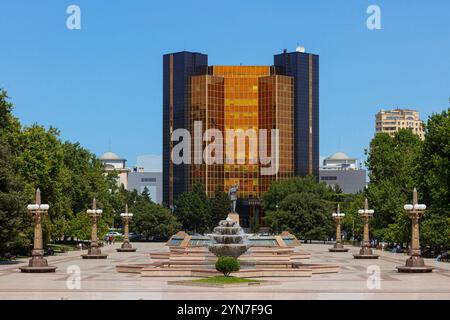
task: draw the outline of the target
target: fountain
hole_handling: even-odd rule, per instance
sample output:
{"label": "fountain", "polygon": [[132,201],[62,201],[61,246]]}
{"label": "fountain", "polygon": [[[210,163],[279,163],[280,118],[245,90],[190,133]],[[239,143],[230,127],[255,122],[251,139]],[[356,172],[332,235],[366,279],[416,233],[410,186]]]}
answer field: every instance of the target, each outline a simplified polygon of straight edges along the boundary
{"label": "fountain", "polygon": [[232,276],[245,277],[309,277],[314,274],[325,273],[334,273],[339,271],[339,266],[324,264],[303,264],[300,259],[310,259],[310,254],[295,250],[301,244],[296,237],[287,232],[277,235],[268,236],[250,235],[245,234],[239,223],[239,216],[236,211],[236,203],[238,186],[231,186],[229,193],[231,204],[231,211],[226,219],[219,222],[219,226],[215,227],[212,234],[202,236],[198,235],[192,236],[184,232],[179,232],[171,237],[167,243],[169,251],[150,252],[151,262],[144,264],[128,264],[116,266],[118,272],[131,273],[138,273],[145,277],[208,277],[221,274],[213,267],[218,257],[227,256],[239,259],[241,266],[245,266]]}
{"label": "fountain", "polygon": [[219,222],[219,226],[214,228],[214,232],[210,235],[211,243],[208,248],[211,253],[218,257],[224,256],[228,256],[232,257],[237,258],[243,254],[248,250],[249,246],[246,242],[246,235],[243,230],[237,222],[230,218],[228,218]]}

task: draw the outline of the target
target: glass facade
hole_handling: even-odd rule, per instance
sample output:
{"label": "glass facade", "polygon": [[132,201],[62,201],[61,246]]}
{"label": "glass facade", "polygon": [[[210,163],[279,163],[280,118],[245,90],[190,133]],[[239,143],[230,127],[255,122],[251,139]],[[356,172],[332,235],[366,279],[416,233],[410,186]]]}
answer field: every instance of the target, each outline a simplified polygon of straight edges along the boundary
{"label": "glass facade", "polygon": [[[189,114],[189,131],[194,134],[194,128],[195,122],[201,122],[202,126],[202,135],[208,129],[218,129],[222,134],[224,127],[224,78],[208,75],[194,76],[190,79],[189,91],[190,93]],[[212,195],[217,187],[223,190],[224,186],[224,169],[222,164],[219,164],[211,158],[219,156],[218,153],[223,151],[219,150],[215,150],[205,153],[209,156],[204,157],[204,151],[209,143],[215,140],[215,136],[206,136],[201,138],[203,142],[201,148],[195,148],[194,143],[191,144],[192,163],[190,166],[190,173],[189,177],[188,190],[190,190],[195,182],[200,182],[205,186],[207,195]],[[201,163],[196,163],[195,159],[201,159]]]}
{"label": "glass facade", "polygon": [[269,151],[269,157],[271,149],[271,129],[279,129],[279,167],[275,176],[267,175],[261,175],[259,193],[261,194],[269,189],[270,183],[274,180],[290,178],[294,176],[294,115],[293,105],[294,101],[293,82],[293,78],[286,76],[274,75],[267,77],[263,77],[259,79],[259,129],[267,129],[268,137],[266,141],[259,141],[264,149]]}
{"label": "glass facade", "polygon": [[189,98],[188,83],[191,76],[205,73],[208,65],[208,56],[200,53],[186,52],[180,52],[176,53],[163,55],[163,202],[172,207],[174,199],[179,195],[188,189],[189,166],[184,164],[178,165],[173,165],[171,158],[171,151],[173,147],[171,140],[171,135],[173,131],[179,128],[187,129],[189,120],[188,115]]}
{"label": "glass facade", "polygon": [[[223,134],[223,147],[221,151],[215,150],[211,154],[213,158],[217,152],[222,152],[223,163],[219,164],[210,162],[204,157],[205,149],[209,143],[215,137],[204,137],[201,148],[191,145],[192,163],[189,169],[188,191],[196,181],[200,182],[205,186],[207,194],[211,196],[217,187],[226,192],[232,185],[239,184],[239,197],[244,199],[251,198],[257,198],[268,189],[271,181],[293,176],[293,81],[291,77],[271,75],[272,68],[268,66],[210,66],[207,75],[192,76],[189,81],[189,131],[195,134],[195,123],[201,122],[203,133],[208,129],[216,129]],[[279,171],[273,175],[260,175],[260,165],[258,161],[260,145],[267,148],[269,158],[271,155],[271,129],[279,129]],[[239,145],[236,134],[239,129],[244,133],[251,129],[255,135],[245,136],[245,145]],[[258,133],[262,128],[268,131],[267,141],[259,141]],[[235,161],[227,163],[227,155]],[[229,140],[234,140],[233,145],[227,144]],[[195,163],[195,158],[205,160]],[[242,159],[243,163],[239,163],[238,159]]]}
{"label": "glass facade", "polygon": [[[271,182],[278,179],[284,179],[297,175],[318,174],[319,161],[318,152],[318,56],[298,52],[275,55],[275,66],[208,66],[208,56],[199,53],[181,52],[164,56],[163,103],[163,178],[164,202],[171,206],[178,195],[191,189],[193,184],[198,181],[203,184],[208,195],[212,196],[217,187],[226,192],[235,184],[239,185],[238,202],[246,206],[238,213],[246,212],[240,221],[247,221],[252,216],[260,216],[258,199],[262,193],[268,189]],[[191,164],[174,165],[170,158],[173,145],[171,133],[178,128],[188,129],[191,135]],[[259,151],[259,147],[266,149],[267,156],[271,158],[271,129],[279,129],[278,170],[272,175],[263,175],[261,171],[275,164],[261,164]],[[207,129],[215,129],[223,135],[223,144],[220,150],[208,150],[209,143],[216,139],[212,136],[202,136]],[[259,129],[267,129],[267,139],[259,139]],[[214,157],[222,157],[223,163],[210,163]],[[194,143],[196,133],[202,140],[201,146]],[[237,135],[243,134],[245,143],[238,143]],[[194,130],[201,123],[200,134]]]}
{"label": "glass facade", "polygon": [[313,54],[297,52],[286,52],[274,56],[274,65],[278,74],[294,77],[294,123],[295,131],[294,135],[295,171],[295,175],[302,176],[308,175],[319,176],[319,56]]}
{"label": "glass facade", "polygon": [[[232,185],[239,184],[239,196],[242,198],[251,198],[259,196],[259,184],[258,145],[258,141],[257,137],[251,136],[245,138],[246,142],[244,148],[238,145],[237,137],[229,136],[226,130],[231,130],[234,132],[241,130],[245,133],[249,129],[258,135],[259,89],[259,79],[270,75],[270,66],[214,66],[209,68],[209,72],[215,76],[223,77],[224,81],[225,98],[224,103],[224,126],[225,132],[224,141],[229,141],[234,138],[233,150],[225,149],[224,155],[231,155],[235,160],[233,164],[229,163],[224,164],[224,190],[228,190]],[[237,159],[245,159],[245,164],[238,163]]]}

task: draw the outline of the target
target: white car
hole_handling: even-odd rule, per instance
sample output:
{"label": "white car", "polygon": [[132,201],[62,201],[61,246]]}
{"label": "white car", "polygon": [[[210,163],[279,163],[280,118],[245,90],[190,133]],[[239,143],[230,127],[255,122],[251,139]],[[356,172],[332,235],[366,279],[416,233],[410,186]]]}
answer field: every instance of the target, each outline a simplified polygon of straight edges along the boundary
{"label": "white car", "polygon": [[122,236],[122,234],[118,232],[114,231],[110,232],[105,236],[114,236],[112,237]]}

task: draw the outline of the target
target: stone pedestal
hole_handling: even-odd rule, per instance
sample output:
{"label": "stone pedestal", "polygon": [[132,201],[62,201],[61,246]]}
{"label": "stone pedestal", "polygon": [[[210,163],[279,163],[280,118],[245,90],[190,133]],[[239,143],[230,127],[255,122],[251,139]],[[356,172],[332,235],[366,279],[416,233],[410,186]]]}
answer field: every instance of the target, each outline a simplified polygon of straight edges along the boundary
{"label": "stone pedestal", "polygon": [[340,243],[335,243],[333,247],[328,250],[331,252],[348,252],[349,249],[343,247],[345,246],[341,245],[343,244],[339,242]]}
{"label": "stone pedestal", "polygon": [[360,250],[359,254],[354,254],[354,259],[378,259],[379,255],[373,254],[373,252],[371,248],[369,247],[364,247]]}
{"label": "stone pedestal", "polygon": [[132,247],[131,243],[127,242],[124,242],[121,247],[122,248],[115,249],[119,252],[134,252],[138,249]]}
{"label": "stone pedestal", "polygon": [[107,254],[103,254],[101,253],[101,249],[98,247],[92,247],[88,249],[88,253],[83,255],[82,256],[83,259],[106,259],[108,255]]}
{"label": "stone pedestal", "polygon": [[240,226],[239,215],[240,214],[234,213],[233,212],[228,214],[228,218],[229,218],[234,221],[238,223]]}
{"label": "stone pedestal", "polygon": [[30,273],[46,273],[55,272],[57,268],[57,267],[52,266],[48,266],[47,260],[44,257],[44,251],[42,250],[33,250],[32,255],[32,257],[29,261],[29,265],[25,267],[20,268],[21,272]]}
{"label": "stone pedestal", "polygon": [[433,268],[433,267],[426,266],[424,262],[424,259],[419,256],[411,256],[410,258],[406,260],[406,265],[404,266],[400,266],[396,267],[398,271],[398,272],[407,273],[423,273],[432,272]]}

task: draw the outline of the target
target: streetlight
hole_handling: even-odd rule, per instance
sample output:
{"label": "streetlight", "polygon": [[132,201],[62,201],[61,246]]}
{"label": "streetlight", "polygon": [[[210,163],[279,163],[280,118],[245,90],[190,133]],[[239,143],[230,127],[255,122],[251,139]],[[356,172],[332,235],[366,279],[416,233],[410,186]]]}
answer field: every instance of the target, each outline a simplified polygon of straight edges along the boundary
{"label": "streetlight", "polygon": [[132,247],[131,243],[129,241],[129,220],[133,217],[133,213],[129,213],[128,210],[128,205],[126,204],[125,208],[125,212],[120,214],[120,215],[123,219],[124,223],[124,239],[123,243],[121,247],[116,250],[119,252],[134,252],[138,249]]}
{"label": "streetlight", "polygon": [[52,266],[48,266],[47,260],[44,257],[43,243],[42,234],[42,215],[47,213],[49,209],[49,204],[41,204],[41,194],[39,188],[36,191],[36,199],[35,204],[29,204],[27,208],[34,216],[35,221],[34,236],[34,246],[31,259],[29,261],[29,265],[25,267],[20,268],[21,272],[34,273],[44,273],[55,272],[57,267]]}
{"label": "streetlight", "polygon": [[360,254],[355,254],[353,255],[355,259],[378,259],[378,255],[374,254],[370,246],[369,233],[369,219],[373,217],[374,211],[375,210],[368,209],[368,201],[366,197],[364,204],[364,209],[362,209],[358,210],[358,213],[363,217],[364,221],[364,235],[363,240],[362,247],[359,253]]}
{"label": "streetlight", "polygon": [[88,209],[87,212],[92,218],[92,229],[91,242],[90,247],[87,254],[83,254],[82,257],[84,259],[105,259],[107,258],[107,254],[102,254],[100,248],[98,244],[97,230],[97,226],[98,220],[101,216],[103,212],[101,209],[97,209],[96,204],[96,199],[94,198],[93,200],[92,209]]}
{"label": "streetlight", "polygon": [[336,223],[336,241],[333,247],[328,249],[331,252],[346,252],[349,250],[345,248],[344,248],[342,244],[341,237],[341,221],[345,216],[345,214],[340,212],[340,205],[338,204],[337,208],[337,212],[333,213],[332,216]]}
{"label": "streetlight", "polygon": [[398,272],[413,273],[432,272],[433,268],[425,265],[424,260],[421,256],[420,242],[419,235],[419,220],[425,212],[426,208],[426,204],[418,204],[418,196],[416,188],[414,188],[413,195],[413,204],[407,204],[403,207],[408,214],[412,221],[412,227],[411,248],[410,252],[411,256],[406,261],[406,265],[397,267]]}

